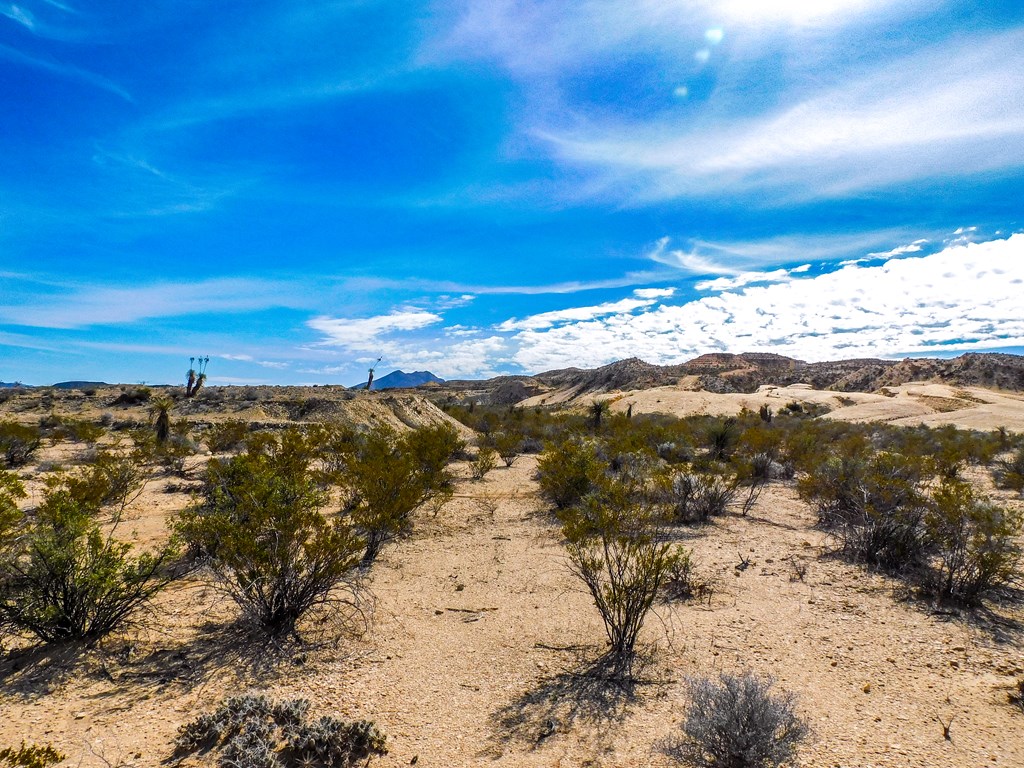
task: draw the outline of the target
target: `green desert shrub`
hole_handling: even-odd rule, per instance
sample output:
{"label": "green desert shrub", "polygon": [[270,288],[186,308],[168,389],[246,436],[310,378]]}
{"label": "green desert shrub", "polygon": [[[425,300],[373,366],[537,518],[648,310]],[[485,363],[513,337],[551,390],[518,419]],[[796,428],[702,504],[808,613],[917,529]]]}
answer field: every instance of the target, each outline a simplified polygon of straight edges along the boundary
{"label": "green desert shrub", "polygon": [[0,557],[3,557],[6,547],[11,544],[18,531],[18,527],[23,516],[18,507],[18,500],[27,497],[23,485],[17,476],[12,472],[0,470]]}
{"label": "green desert shrub", "polygon": [[6,467],[15,467],[24,465],[41,444],[42,438],[40,430],[34,426],[24,425],[14,421],[0,421],[0,458]]}
{"label": "green desert shrub", "polygon": [[235,450],[241,447],[250,434],[249,425],[244,421],[237,419],[232,419],[220,423],[212,424],[203,435],[203,440],[212,453],[221,453]]}
{"label": "green desert shrub", "polygon": [[638,638],[647,614],[680,556],[660,535],[660,511],[643,500],[643,495],[629,484],[611,481],[564,514],[563,532],[566,539],[570,569],[584,584],[601,616],[610,647],[606,656],[616,675],[630,677]]}
{"label": "green desert shrub", "polygon": [[0,564],[0,623],[10,629],[28,632],[44,642],[77,641],[93,642],[121,627],[157,593],[174,577],[166,568],[175,551],[171,545],[150,553],[134,554],[132,545],[114,539],[114,530],[103,532],[95,520],[95,510],[90,501],[76,497],[75,492],[63,484],[48,489],[32,523],[22,523],[24,530],[13,547],[9,547]]}
{"label": "green desert shrub", "polygon": [[298,621],[312,609],[329,605],[357,606],[359,592],[354,570],[364,543],[343,520],[327,521],[320,511],[328,502],[328,492],[312,468],[312,448],[300,431],[292,429],[228,460],[212,459],[207,466],[200,497],[179,515],[175,529],[195,554],[205,557],[220,586],[238,605],[244,620],[274,638],[296,634]]}
{"label": "green desert shrub", "polygon": [[520,451],[521,435],[513,431],[505,431],[496,433],[492,437],[494,448],[504,463],[506,467],[511,467],[519,455]]}
{"label": "green desert shrub", "polygon": [[80,442],[94,443],[105,433],[105,429],[101,426],[90,421],[52,415],[41,419],[40,427],[45,435],[56,443],[65,440],[70,440]]}
{"label": "green desert shrub", "polygon": [[929,540],[935,551],[937,566],[931,581],[932,589],[938,596],[971,602],[988,592],[1012,584],[1019,577],[1021,513],[994,505],[979,497],[967,483],[956,480],[945,480],[931,493],[925,519]]}
{"label": "green desert shrub", "polygon": [[72,495],[82,503],[98,511],[104,508],[113,508],[116,517],[141,492],[147,478],[143,455],[135,450],[123,450],[116,448],[99,449],[78,474],[60,479]]}
{"label": "green desert shrub", "polygon": [[772,694],[773,680],[758,677],[749,672],[738,676],[722,672],[717,683],[707,678],[689,680],[690,705],[679,736],[668,743],[667,753],[679,761],[700,768],[775,768],[793,762],[798,744],[809,734],[808,726],[796,714],[794,697],[788,693]]}
{"label": "green desert shrub", "polygon": [[22,741],[21,745],[17,749],[9,747],[0,750],[0,762],[14,768],[47,768],[65,760],[67,756],[49,745],[40,746]]}
{"label": "green desert shrub", "polygon": [[412,514],[418,507],[432,499],[443,498],[450,494],[453,478],[447,466],[453,455],[462,449],[461,441],[450,427],[431,427],[412,431],[400,436],[389,428],[379,426],[363,435],[357,448],[345,457],[345,483],[350,496],[346,506],[352,524],[366,542],[362,563],[367,566],[375,560],[384,544],[406,534],[411,527]]}
{"label": "green desert shrub", "polygon": [[314,719],[309,718],[310,703],[301,699],[274,702],[262,695],[247,694],[228,698],[213,712],[203,714],[179,728],[173,758],[175,763],[196,752],[217,752],[219,765],[241,768],[348,768],[358,765],[368,765],[373,755],[387,755],[386,737],[370,720],[346,721],[327,716]]}
{"label": "green desert shrub", "polygon": [[496,466],[497,460],[497,453],[495,449],[487,444],[483,444],[478,449],[471,468],[474,480],[482,480]]}
{"label": "green desert shrub", "polygon": [[539,458],[536,475],[542,497],[561,511],[577,504],[601,482],[606,473],[606,467],[599,457],[594,442],[582,439],[571,438],[547,446]]}

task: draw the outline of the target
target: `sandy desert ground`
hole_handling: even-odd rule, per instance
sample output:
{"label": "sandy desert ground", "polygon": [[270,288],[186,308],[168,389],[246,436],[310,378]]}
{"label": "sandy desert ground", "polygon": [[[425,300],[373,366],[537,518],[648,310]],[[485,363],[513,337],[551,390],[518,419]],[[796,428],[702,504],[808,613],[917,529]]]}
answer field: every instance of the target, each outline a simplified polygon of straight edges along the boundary
{"label": "sandy desert ground", "polygon": [[[311,699],[315,713],[374,719],[389,738],[390,754],[371,763],[380,766],[670,766],[657,745],[673,734],[686,708],[686,677],[747,670],[775,676],[778,686],[797,694],[799,711],[815,732],[800,751],[801,766],[846,767],[1024,766],[1024,714],[1007,704],[1007,692],[1024,671],[1024,611],[1019,604],[994,605],[976,614],[942,610],[908,598],[899,583],[823,555],[824,536],[789,482],[774,482],[748,517],[729,515],[709,526],[677,532],[714,588],[705,601],[659,605],[645,626],[644,643],[651,659],[633,696],[590,686],[579,673],[603,649],[603,630],[591,602],[567,567],[559,529],[536,495],[535,457],[522,455],[512,468],[496,468],[482,482],[469,479],[468,465],[455,465],[460,478],[455,498],[436,513],[420,512],[412,537],[386,548],[369,578],[375,602],[369,631],[360,638],[339,636],[330,628],[310,633],[321,642],[277,662],[237,641],[228,629],[233,609],[198,575],[162,595],[144,627],[82,654],[15,651],[0,661],[0,745],[29,741],[52,743],[67,753],[70,766],[159,766],[169,757],[176,728],[231,693],[250,690]],[[1018,396],[973,389],[964,393],[908,384],[893,395],[851,395],[830,417],[896,421],[964,419],[963,424],[1024,428],[1024,401]],[[662,389],[617,397],[615,408],[679,411],[724,409],[835,395],[788,388],[739,397]],[[125,525],[142,545],[162,538],[168,516],[189,502],[181,480],[153,480],[131,507]],[[40,462],[68,459],[77,448],[67,443],[43,450]],[[1021,505],[979,472],[975,479],[1004,503]],[[941,721],[950,724],[951,741],[944,739]]]}

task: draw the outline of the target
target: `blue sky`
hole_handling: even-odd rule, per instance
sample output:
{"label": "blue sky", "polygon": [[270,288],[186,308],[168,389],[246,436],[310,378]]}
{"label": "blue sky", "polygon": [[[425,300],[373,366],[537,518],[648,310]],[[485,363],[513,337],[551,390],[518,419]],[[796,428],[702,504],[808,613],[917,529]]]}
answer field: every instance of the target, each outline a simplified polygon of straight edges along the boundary
{"label": "blue sky", "polygon": [[167,383],[183,381],[190,355],[210,355],[209,383],[354,383],[380,355],[379,374],[397,368],[468,378],[602,364],[634,355],[656,363],[680,362],[709,351],[773,351],[808,360],[948,354],[1024,347],[1024,7],[1018,2],[724,0],[345,2],[0,0],[0,380],[40,384],[69,379]]}

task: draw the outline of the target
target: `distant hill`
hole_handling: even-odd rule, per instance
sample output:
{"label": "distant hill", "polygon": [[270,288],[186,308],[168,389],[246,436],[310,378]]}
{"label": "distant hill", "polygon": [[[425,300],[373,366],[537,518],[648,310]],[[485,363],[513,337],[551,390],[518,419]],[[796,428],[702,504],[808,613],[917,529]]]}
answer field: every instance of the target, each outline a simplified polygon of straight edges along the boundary
{"label": "distant hill", "polygon": [[82,381],[74,380],[72,381],[68,381],[55,383],[53,387],[57,389],[86,389],[111,386],[105,382],[93,381]]}
{"label": "distant hill", "polygon": [[[432,383],[441,385],[445,381],[428,371],[419,371],[408,373],[397,370],[384,376],[373,379],[372,390],[379,390],[403,388],[412,388]],[[352,389],[360,389],[365,387],[365,381],[348,388]]]}
{"label": "distant hill", "polygon": [[0,381],[0,389],[5,388],[17,388],[26,386],[18,382],[12,383],[4,382]]}
{"label": "distant hill", "polygon": [[552,392],[563,392],[562,401],[607,392],[647,389],[660,386],[674,386],[719,393],[752,393],[761,385],[783,386],[804,383],[821,390],[869,392],[913,381],[927,381],[959,386],[979,386],[1024,392],[1024,356],[999,353],[968,353],[952,359],[919,358],[900,360],[858,359],[812,363],[768,353],[712,353],[678,365],[658,366],[633,357],[591,370],[572,368],[548,371],[531,376],[500,377],[484,381],[448,381],[441,389],[459,392],[465,397],[483,403],[512,404],[527,398]]}

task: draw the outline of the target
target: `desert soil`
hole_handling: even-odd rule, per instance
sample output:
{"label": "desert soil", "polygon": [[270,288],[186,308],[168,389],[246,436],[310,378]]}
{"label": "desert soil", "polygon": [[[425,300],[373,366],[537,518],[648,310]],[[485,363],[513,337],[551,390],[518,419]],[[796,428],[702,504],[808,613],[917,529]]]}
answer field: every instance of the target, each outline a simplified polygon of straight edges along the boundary
{"label": "desert soil", "polygon": [[[593,686],[581,672],[604,648],[602,625],[592,604],[568,569],[558,528],[536,495],[535,457],[523,456],[510,468],[495,468],[484,481],[470,481],[468,466],[455,465],[461,478],[455,498],[438,511],[421,510],[412,536],[385,549],[369,577],[373,603],[369,629],[361,638],[339,634],[334,623],[308,628],[309,647],[278,660],[229,632],[233,609],[200,575],[180,583],[161,597],[145,624],[89,653],[39,653],[12,641],[0,666],[0,746],[27,741],[54,744],[77,766],[159,766],[169,757],[176,728],[231,694],[248,691],[311,699],[314,713],[375,720],[389,738],[390,754],[371,762],[372,766],[515,766],[671,766],[658,748],[685,716],[687,677],[748,670],[775,677],[777,687],[797,694],[799,711],[815,731],[798,755],[800,765],[824,767],[1024,766],[1024,714],[1007,704],[1007,692],[1024,671],[1024,613],[1019,605],[993,605],[979,614],[938,611],[905,595],[899,583],[823,555],[825,539],[790,483],[774,483],[748,517],[729,515],[706,527],[678,531],[713,589],[702,601],[659,605],[646,622],[643,640],[648,663],[633,694]],[[154,480],[130,509],[125,527],[143,547],[166,536],[166,519],[189,501],[180,480]],[[41,462],[68,458],[74,447],[65,444],[44,450]],[[976,479],[1005,503],[1022,503],[996,491],[980,472]],[[952,725],[946,741],[939,720]]]}

